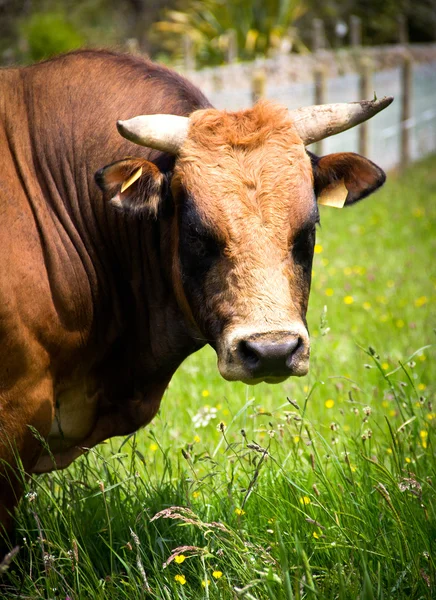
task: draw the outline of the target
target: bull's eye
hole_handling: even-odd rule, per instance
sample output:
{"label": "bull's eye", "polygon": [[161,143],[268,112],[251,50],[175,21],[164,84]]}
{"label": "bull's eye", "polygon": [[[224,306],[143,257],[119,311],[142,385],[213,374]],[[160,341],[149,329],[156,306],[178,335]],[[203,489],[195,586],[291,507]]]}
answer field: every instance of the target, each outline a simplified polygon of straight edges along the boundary
{"label": "bull's eye", "polygon": [[179,247],[180,257],[183,275],[188,278],[198,280],[202,278],[212,266],[216,260],[220,257],[222,248],[220,243],[209,228],[205,227],[192,207],[185,208],[180,214],[180,243]]}
{"label": "bull's eye", "polygon": [[300,231],[293,240],[291,252],[294,263],[301,266],[304,271],[310,271],[312,263],[313,257],[316,229],[315,231],[315,226],[310,226],[300,230]]}

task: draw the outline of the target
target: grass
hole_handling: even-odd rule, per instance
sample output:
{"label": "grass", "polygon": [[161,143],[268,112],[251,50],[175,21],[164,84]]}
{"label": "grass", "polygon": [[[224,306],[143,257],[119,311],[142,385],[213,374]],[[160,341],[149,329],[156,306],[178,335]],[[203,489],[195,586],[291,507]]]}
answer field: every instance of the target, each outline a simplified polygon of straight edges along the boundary
{"label": "grass", "polygon": [[117,438],[99,446],[64,471],[30,479],[17,516],[17,538],[20,548],[0,580],[0,598],[140,599],[331,599],[434,598],[436,593],[435,550],[436,536],[434,366],[434,325],[435,275],[436,157],[432,157],[398,176],[392,175],[382,192],[349,210],[322,209],[322,227],[318,233],[309,319],[312,336],[311,374],[276,386],[231,384],[219,379],[213,352],[208,348],[187,360],[167,389],[159,415],[147,429],[127,439]]}

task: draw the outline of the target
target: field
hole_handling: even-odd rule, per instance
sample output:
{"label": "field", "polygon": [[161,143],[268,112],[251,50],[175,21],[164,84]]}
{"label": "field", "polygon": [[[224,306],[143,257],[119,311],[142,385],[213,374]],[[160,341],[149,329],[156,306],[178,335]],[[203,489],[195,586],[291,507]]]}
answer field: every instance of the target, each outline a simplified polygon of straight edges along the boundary
{"label": "field", "polygon": [[0,580],[0,598],[123,599],[326,599],[428,599],[436,597],[436,498],[434,344],[436,281],[436,160],[435,156],[398,175],[391,175],[383,191],[352,208],[339,211],[323,206],[317,240],[309,318],[312,341],[311,374],[276,386],[248,387],[223,381],[216,370],[214,353],[208,348],[192,357],[179,370],[166,393],[160,413],[149,427],[128,439],[115,438],[96,448],[65,471],[34,478],[29,482],[17,516],[17,540],[21,547]]}

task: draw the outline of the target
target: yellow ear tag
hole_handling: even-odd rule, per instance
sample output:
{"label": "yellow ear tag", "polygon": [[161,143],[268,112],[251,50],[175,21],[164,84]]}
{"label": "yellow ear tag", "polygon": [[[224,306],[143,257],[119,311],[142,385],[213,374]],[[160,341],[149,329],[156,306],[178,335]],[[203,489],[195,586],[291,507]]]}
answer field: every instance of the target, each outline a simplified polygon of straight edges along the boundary
{"label": "yellow ear tag", "polygon": [[128,178],[128,179],[124,181],[121,187],[121,193],[122,193],[131,186],[134,182],[138,180],[142,174],[144,168],[140,167]]}
{"label": "yellow ear tag", "polygon": [[343,179],[334,182],[322,190],[322,191],[318,198],[318,204],[337,208],[341,208],[344,206],[348,193],[348,191],[344,183]]}

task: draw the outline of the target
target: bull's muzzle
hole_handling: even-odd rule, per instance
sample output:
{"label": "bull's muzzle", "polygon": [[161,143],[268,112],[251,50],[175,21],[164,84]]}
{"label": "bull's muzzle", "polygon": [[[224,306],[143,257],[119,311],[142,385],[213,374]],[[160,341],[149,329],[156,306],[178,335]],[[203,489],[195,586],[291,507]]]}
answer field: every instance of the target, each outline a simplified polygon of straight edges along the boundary
{"label": "bull's muzzle", "polygon": [[302,376],[308,373],[310,347],[307,331],[301,327],[296,331],[288,331],[253,333],[235,331],[225,339],[218,351],[218,365],[222,376],[228,380],[239,380],[249,384],[254,384],[264,381],[270,383],[278,383],[291,376]]}

